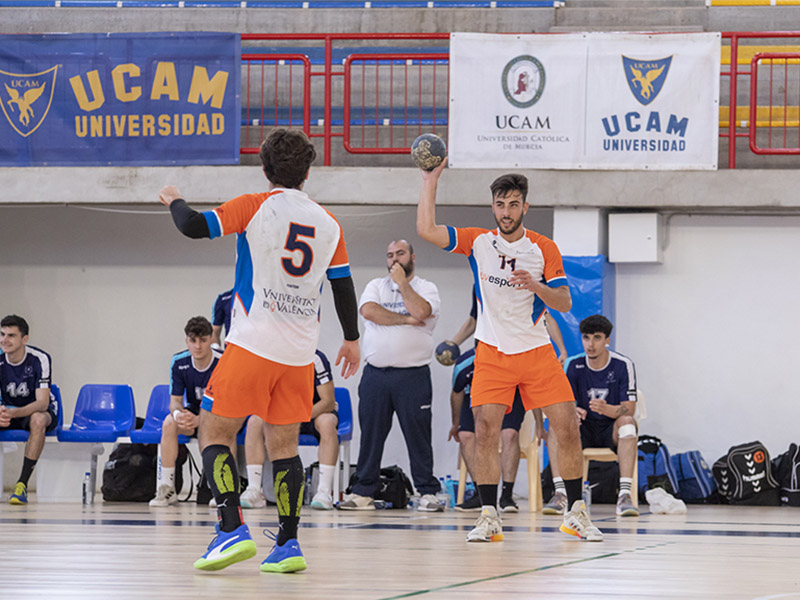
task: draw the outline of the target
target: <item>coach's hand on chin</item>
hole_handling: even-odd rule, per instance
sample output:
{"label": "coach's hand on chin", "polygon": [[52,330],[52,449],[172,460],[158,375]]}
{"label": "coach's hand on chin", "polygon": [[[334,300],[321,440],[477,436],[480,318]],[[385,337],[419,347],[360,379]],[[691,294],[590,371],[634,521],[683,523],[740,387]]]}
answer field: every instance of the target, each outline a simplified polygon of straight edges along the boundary
{"label": "coach's hand on chin", "polygon": [[177,187],[173,185],[167,185],[162,188],[159,193],[159,199],[161,203],[168,207],[174,200],[181,199],[182,196]]}

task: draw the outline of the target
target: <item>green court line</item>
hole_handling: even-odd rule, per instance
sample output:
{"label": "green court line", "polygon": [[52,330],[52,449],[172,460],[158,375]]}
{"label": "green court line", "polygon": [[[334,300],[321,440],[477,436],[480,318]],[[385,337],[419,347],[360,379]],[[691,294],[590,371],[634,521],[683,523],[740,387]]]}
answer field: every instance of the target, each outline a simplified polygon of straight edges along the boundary
{"label": "green court line", "polygon": [[381,599],[384,600],[395,600],[458,588],[480,583],[497,580],[563,567],[569,566],[611,557],[619,556],[627,553],[650,549],[673,544],[675,542],[665,542],[647,546],[599,555],[535,568],[462,582],[424,590],[420,590]]}

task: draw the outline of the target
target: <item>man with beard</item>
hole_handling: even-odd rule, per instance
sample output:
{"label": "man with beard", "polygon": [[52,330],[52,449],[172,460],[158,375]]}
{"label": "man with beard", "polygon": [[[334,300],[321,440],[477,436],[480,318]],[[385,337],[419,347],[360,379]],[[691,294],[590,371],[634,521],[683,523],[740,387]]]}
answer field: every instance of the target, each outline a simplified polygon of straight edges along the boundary
{"label": "man with beard", "polygon": [[471,402],[475,420],[476,448],[473,472],[482,504],[481,514],[467,538],[468,542],[502,541],[503,537],[501,521],[497,512],[497,496],[500,468],[497,451],[503,418],[510,410],[518,387],[526,410],[543,408],[560,445],[559,463],[570,507],[560,528],[563,532],[590,541],[601,541],[604,535],[591,523],[581,496],[582,455],[572,389],[555,354],[546,330],[544,315],[547,310],[570,311],[572,301],[559,250],[553,240],[523,227],[522,222],[527,209],[528,180],[524,175],[510,173],[497,178],[490,186],[492,197],[491,209],[498,229],[458,228],[436,224],[435,203],[438,180],[444,169],[444,162],[429,173],[424,171],[417,216],[417,230],[420,237],[443,249],[468,256],[475,280],[478,314],[475,336],[477,343],[471,392]]}
{"label": "man with beard", "polygon": [[360,449],[357,467],[357,482],[339,508],[345,510],[374,510],[373,496],[379,487],[381,461],[385,443],[391,429],[393,416],[396,412],[407,446],[414,485],[421,497],[417,507],[419,511],[434,512],[443,511],[445,506],[434,497],[441,487],[433,473],[433,454],[431,442],[432,388],[429,365],[433,348],[432,333],[438,318],[440,302],[438,290],[433,283],[416,276],[414,268],[415,257],[412,246],[404,239],[389,243],[386,256],[389,275],[369,282],[360,298],[359,311],[364,321],[363,350],[366,363],[359,386],[359,420],[361,431]]}

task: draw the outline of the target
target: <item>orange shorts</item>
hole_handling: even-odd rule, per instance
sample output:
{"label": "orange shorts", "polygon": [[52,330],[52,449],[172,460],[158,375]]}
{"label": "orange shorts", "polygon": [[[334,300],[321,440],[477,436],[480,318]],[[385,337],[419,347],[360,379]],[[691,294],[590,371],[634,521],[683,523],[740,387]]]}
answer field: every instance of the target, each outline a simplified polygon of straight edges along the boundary
{"label": "orange shorts", "polygon": [[221,417],[240,418],[255,414],[268,423],[278,425],[307,422],[311,419],[314,389],[314,363],[304,366],[288,366],[256,355],[234,344],[228,344],[206,387],[202,404],[203,409]]}
{"label": "orange shorts", "polygon": [[516,387],[519,387],[524,407],[527,410],[544,407],[558,403],[574,401],[572,389],[551,345],[547,344],[522,353],[510,355],[499,352],[496,347],[481,342],[477,345],[474,363],[474,371],[471,386],[471,403],[473,407],[486,404],[502,404],[508,407],[506,413],[510,412],[514,399]]}

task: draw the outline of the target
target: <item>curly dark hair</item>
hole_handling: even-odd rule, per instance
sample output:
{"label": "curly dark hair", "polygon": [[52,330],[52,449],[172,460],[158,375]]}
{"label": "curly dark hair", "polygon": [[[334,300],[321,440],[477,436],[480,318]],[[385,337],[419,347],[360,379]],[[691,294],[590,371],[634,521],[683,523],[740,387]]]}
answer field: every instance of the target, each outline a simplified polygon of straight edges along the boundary
{"label": "curly dark hair", "polygon": [[597,314],[588,317],[582,320],[579,325],[579,330],[581,334],[591,334],[599,332],[604,334],[606,337],[610,337],[613,327],[612,323],[604,316]]}
{"label": "curly dark hair", "polygon": [[187,337],[199,337],[210,336],[212,333],[212,326],[208,319],[202,316],[198,316],[190,318],[184,329],[184,331]]}
{"label": "curly dark hair", "polygon": [[273,185],[288,188],[300,188],[305,180],[309,169],[316,157],[315,148],[306,135],[302,131],[279,128],[272,131],[263,142],[259,154],[266,177]]}

